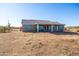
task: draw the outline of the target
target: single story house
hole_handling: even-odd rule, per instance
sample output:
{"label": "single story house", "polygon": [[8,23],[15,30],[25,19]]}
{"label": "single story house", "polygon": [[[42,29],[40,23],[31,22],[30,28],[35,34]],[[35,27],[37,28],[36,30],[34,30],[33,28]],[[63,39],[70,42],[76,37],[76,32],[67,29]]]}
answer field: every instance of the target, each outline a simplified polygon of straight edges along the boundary
{"label": "single story house", "polygon": [[25,32],[63,32],[64,30],[64,25],[66,24],[62,24],[58,22],[54,22],[46,20],[34,20],[28,19],[30,20],[26,19],[22,19],[22,30]]}

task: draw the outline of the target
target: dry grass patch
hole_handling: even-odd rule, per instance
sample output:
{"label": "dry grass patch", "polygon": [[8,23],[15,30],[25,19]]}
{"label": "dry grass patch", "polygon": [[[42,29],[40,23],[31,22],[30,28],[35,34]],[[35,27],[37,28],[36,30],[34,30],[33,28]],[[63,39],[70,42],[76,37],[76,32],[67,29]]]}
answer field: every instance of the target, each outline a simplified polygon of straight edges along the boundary
{"label": "dry grass patch", "polygon": [[34,55],[39,56],[55,56],[53,55],[57,56],[60,55],[58,56],[63,55],[69,55],[67,56],[71,55],[75,55],[73,56],[79,55],[79,35],[77,34],[65,34],[61,33],[57,34],[53,33],[42,33],[44,32],[38,33],[34,33],[30,32],[26,33],[18,31],[14,31],[10,33],[8,33],[4,34],[6,33],[1,33],[0,36],[0,55],[21,55],[36,56]]}

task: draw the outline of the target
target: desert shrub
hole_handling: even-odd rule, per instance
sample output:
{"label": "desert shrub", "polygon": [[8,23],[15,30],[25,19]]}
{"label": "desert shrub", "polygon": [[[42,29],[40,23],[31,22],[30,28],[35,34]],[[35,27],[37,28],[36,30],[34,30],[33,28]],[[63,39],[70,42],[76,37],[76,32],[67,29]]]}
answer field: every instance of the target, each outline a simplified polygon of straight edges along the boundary
{"label": "desert shrub", "polygon": [[4,27],[0,27],[0,31],[1,33],[5,33],[5,28]]}
{"label": "desert shrub", "polygon": [[76,31],[79,32],[79,30]]}
{"label": "desert shrub", "polygon": [[0,27],[0,33],[3,33],[10,32],[10,29],[7,27]]}

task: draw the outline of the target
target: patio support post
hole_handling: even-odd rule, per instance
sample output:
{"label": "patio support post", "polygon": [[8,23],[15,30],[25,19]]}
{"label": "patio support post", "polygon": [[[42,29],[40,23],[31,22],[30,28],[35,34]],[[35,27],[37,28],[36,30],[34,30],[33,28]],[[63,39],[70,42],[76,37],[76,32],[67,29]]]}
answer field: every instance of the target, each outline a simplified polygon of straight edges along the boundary
{"label": "patio support post", "polygon": [[53,32],[53,25],[51,25],[51,32]]}
{"label": "patio support post", "polygon": [[39,32],[39,24],[37,24],[37,32]]}
{"label": "patio support post", "polygon": [[58,25],[57,27],[57,32],[58,30]]}

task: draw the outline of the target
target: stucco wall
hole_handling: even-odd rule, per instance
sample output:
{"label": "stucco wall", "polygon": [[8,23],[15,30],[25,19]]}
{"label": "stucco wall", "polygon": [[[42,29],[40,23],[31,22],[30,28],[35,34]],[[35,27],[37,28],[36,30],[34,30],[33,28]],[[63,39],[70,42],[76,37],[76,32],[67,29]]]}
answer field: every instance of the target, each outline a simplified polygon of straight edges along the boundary
{"label": "stucco wall", "polygon": [[23,25],[23,31],[26,32],[36,31],[36,26],[30,25]]}
{"label": "stucco wall", "polygon": [[[48,30],[49,32],[63,32],[64,31],[64,26],[63,25],[51,25],[51,27],[50,26],[48,27],[49,28]],[[31,30],[32,32],[37,32],[37,27],[33,25],[23,25],[23,31],[25,31],[25,32],[30,32]],[[43,26],[39,26],[39,31],[47,31],[45,29]],[[50,28],[52,28],[50,29]],[[50,31],[51,30],[51,31]]]}

